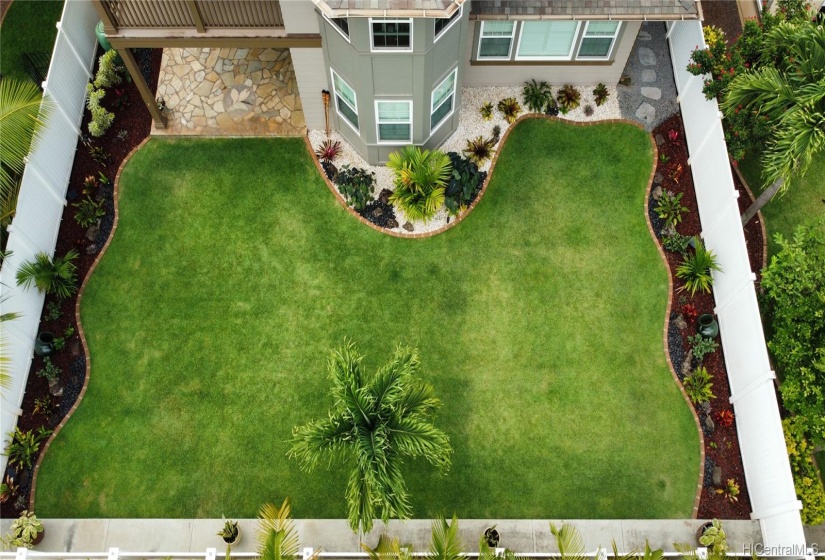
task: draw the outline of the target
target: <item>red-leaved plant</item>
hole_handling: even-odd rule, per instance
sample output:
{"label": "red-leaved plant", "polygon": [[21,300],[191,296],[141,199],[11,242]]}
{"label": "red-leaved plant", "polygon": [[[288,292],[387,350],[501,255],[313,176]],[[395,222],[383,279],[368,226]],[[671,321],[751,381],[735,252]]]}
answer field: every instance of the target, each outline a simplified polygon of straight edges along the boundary
{"label": "red-leaved plant", "polygon": [[341,150],[341,145],[339,141],[325,140],[320,147],[316,150],[316,154],[321,161],[333,162],[340,154]]}
{"label": "red-leaved plant", "polygon": [[698,311],[693,304],[686,304],[683,308],[682,312],[685,317],[689,320],[694,321],[698,316]]}
{"label": "red-leaved plant", "polygon": [[674,143],[676,144],[680,144],[679,139],[679,133],[676,129],[671,129],[668,133],[669,140]]}
{"label": "red-leaved plant", "polygon": [[716,414],[716,419],[720,426],[725,427],[729,427],[733,425],[734,419],[734,413],[729,410],[722,410]]}

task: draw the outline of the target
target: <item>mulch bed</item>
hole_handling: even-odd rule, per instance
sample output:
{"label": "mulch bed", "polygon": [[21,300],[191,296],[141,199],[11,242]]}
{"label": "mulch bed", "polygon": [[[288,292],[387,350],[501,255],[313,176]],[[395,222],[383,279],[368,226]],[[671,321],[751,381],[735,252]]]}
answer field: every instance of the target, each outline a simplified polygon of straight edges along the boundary
{"label": "mulch bed", "polygon": [[707,26],[711,25],[720,28],[725,32],[726,40],[730,46],[738,38],[742,31],[742,23],[737,5],[737,3],[731,0],[702,0],[701,4],[704,17],[703,25]]}
{"label": "mulch bed", "polygon": [[[65,208],[59,232],[55,256],[62,256],[74,248],[80,255],[76,261],[78,282],[82,281],[110,234],[114,220],[113,182],[118,169],[127,155],[148,136],[151,129],[151,117],[134,83],[125,81],[117,87],[128,97],[128,104],[119,108],[114,107],[116,95],[108,90],[102,104],[116,115],[113,124],[104,136],[92,139],[82,138],[78,142],[67,194],[68,204]],[[29,374],[22,406],[23,414],[18,420],[18,426],[21,431],[36,430],[42,427],[53,429],[68,413],[81,391],[86,373],[85,354],[79,338],[75,314],[77,295],[65,300],[47,295],[39,331],[51,332],[57,337],[63,336],[67,329],[74,329],[74,334],[66,338],[65,347],[51,356],[51,361],[61,369],[62,396],[51,395],[47,380],[36,373],[45,365],[42,357],[34,356]],[[90,229],[81,227],[74,219],[76,208],[71,204],[82,199],[84,179],[89,176],[99,177],[100,172],[110,180],[108,184],[102,183],[91,196],[102,202],[106,213],[97,226]],[[28,508],[31,488],[31,471],[26,469],[19,472],[10,465],[4,474],[11,477],[20,488],[12,498],[0,505],[0,516],[7,518],[17,517],[21,511]],[[162,49],[142,49],[134,53],[151,89],[156,89],[161,62]],[[90,155],[89,146],[99,147],[111,156],[104,164],[98,163]],[[59,305],[61,317],[51,320],[45,319],[50,302]],[[36,400],[47,399],[52,403],[47,411],[34,413]],[[87,110],[81,126],[81,131],[86,131],[90,116]]]}
{"label": "mulch bed", "polygon": [[[734,412],[729,402],[730,389],[721,348],[704,358],[703,364],[713,378],[713,392],[715,396],[707,406],[695,406],[703,431],[705,442],[705,474],[698,514],[698,518],[749,519],[751,510],[735,424],[725,428],[719,421],[719,413],[725,411]],[[683,194],[682,204],[689,209],[676,229],[681,235],[698,236],[702,231],[691,172],[687,163],[688,155],[681,117],[678,113],[652,131],[660,153],[669,158],[667,162],[658,161],[653,189],[660,185],[664,190]],[[682,313],[686,305],[692,305],[700,315],[713,313],[714,303],[712,294],[697,293],[694,297],[681,289],[685,283],[675,276],[675,269],[682,261],[681,255],[665,251],[673,282],[673,301],[668,328],[668,344],[671,361],[680,381],[698,364],[684,365],[690,350],[689,337],[697,332],[697,320]],[[758,223],[752,222],[746,230],[749,243],[751,261],[754,271],[762,268],[762,234]],[[734,479],[739,486],[740,492],[736,501],[726,499],[713,484],[713,473],[715,466],[721,469],[723,487],[728,479]],[[655,213],[656,202],[651,195],[649,213],[656,236],[661,242],[663,223]],[[740,206],[747,206],[749,197],[740,184],[736,186],[741,189]],[[678,138],[670,140],[669,131],[677,131]]]}

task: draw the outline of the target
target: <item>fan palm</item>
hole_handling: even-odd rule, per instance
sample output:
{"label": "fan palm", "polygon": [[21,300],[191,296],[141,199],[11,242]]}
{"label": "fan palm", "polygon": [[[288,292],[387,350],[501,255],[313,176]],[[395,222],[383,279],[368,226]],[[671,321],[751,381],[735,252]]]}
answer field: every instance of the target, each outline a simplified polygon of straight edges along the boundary
{"label": "fan palm", "polygon": [[27,287],[34,283],[38,290],[47,294],[54,294],[63,299],[75,293],[77,288],[76,266],[73,261],[79,256],[76,250],[72,249],[62,257],[57,257],[53,259],[46,253],[36,253],[34,262],[25,262],[19,269],[16,276],[17,284]]}
{"label": "fan palm", "polygon": [[19,184],[18,180],[25,166],[24,158],[28,155],[33,142],[36,141],[52,110],[52,104],[42,98],[38,87],[34,82],[4,78],[0,83],[0,148],[0,205],[5,216],[13,212],[10,207],[11,202],[15,200]]}
{"label": "fan palm", "polygon": [[[290,515],[289,499],[287,497],[279,509],[271,503],[264,503],[259,510],[258,545],[258,553],[261,560],[294,560],[299,553],[299,542],[297,533]],[[317,558],[317,550],[310,560]]]}
{"label": "fan palm", "polygon": [[293,445],[287,455],[300,461],[302,468],[311,472],[324,457],[331,459],[353,457],[354,464],[347,486],[348,519],[353,530],[369,531],[376,517],[386,521],[391,517],[410,518],[412,510],[400,468],[404,457],[422,457],[443,472],[449,468],[451,449],[448,437],[431,423],[431,417],[440,404],[431,386],[416,379],[420,361],[416,350],[399,346],[390,362],[370,376],[361,371],[362,357],[353,342],[348,342],[341,349],[332,352],[328,364],[332,385],[331,394],[335,403],[327,417],[295,428],[293,432]]}
{"label": "fan palm", "polygon": [[394,152],[389,156],[387,166],[395,172],[395,189],[389,201],[401,208],[410,220],[429,220],[445,201],[445,187],[452,171],[449,156],[438,150],[428,151],[412,146],[405,146],[398,152]]}
{"label": "fan palm", "polygon": [[767,41],[784,46],[788,53],[786,66],[781,68],[765,67],[743,72],[732,81],[722,107],[728,116],[739,110],[758,110],[774,123],[774,132],[763,155],[763,177],[769,186],[743,214],[742,221],[746,224],[778,191],[784,191],[807,172],[815,155],[825,149],[825,27],[809,23],[781,23],[768,34]]}

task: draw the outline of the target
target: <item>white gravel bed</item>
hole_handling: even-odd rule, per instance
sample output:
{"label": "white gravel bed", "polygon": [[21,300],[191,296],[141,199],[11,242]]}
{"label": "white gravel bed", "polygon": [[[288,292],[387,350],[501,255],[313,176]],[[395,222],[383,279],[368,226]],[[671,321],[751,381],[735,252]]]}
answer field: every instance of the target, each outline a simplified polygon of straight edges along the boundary
{"label": "white gravel bed", "polygon": [[[455,132],[438,148],[446,152],[454,151],[460,153],[465,149],[467,140],[482,136],[486,138],[493,137],[493,126],[500,125],[502,138],[510,126],[496,108],[499,100],[509,97],[516,97],[522,105],[523,114],[527,112],[522,96],[522,86],[511,86],[507,87],[464,87],[462,91],[459,125]],[[597,108],[592,91],[595,86],[578,86],[581,96],[580,106],[566,115],[559,115],[560,119],[581,122],[596,122],[603,120],[622,118],[621,112],[615,87],[608,87],[609,97],[605,104]],[[373,195],[377,196],[382,189],[394,190],[392,171],[385,166],[371,166],[356,152],[342,136],[335,131],[331,131],[330,138],[341,142],[341,153],[333,163],[339,169],[344,165],[366,169],[375,173],[376,183]],[[420,233],[439,229],[456,218],[449,217],[445,207],[427,222],[412,221],[413,231],[409,232],[401,228],[408,221],[402,210],[394,208],[399,227],[391,230],[403,234]],[[323,130],[309,130],[308,135],[313,148],[317,149],[327,138]],[[492,102],[494,109],[493,118],[487,122],[481,117],[479,109],[486,102]],[[590,104],[594,110],[593,116],[587,117],[583,108]],[[488,160],[479,169],[483,171],[489,171],[492,160]],[[552,90],[555,98],[559,88],[554,86]]]}

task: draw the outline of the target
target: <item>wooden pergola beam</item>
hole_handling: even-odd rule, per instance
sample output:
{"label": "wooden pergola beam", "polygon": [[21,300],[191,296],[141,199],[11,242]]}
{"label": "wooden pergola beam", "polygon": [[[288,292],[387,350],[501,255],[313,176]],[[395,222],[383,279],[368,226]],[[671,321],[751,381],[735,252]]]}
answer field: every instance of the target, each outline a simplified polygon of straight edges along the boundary
{"label": "wooden pergola beam", "polygon": [[189,34],[182,34],[178,31],[164,30],[153,31],[143,30],[131,33],[121,29],[121,33],[111,35],[107,34],[107,38],[115,49],[128,48],[182,48],[186,47],[205,48],[321,48],[321,38],[319,34],[296,34],[263,36],[259,35],[230,35],[214,33],[214,30],[208,30],[202,34],[195,34],[192,29]]}
{"label": "wooden pergola beam", "polygon": [[112,34],[117,33],[118,30],[116,21],[114,17],[111,13],[108,7],[102,0],[92,0],[92,4],[104,24],[104,32],[107,34]]}
{"label": "wooden pergola beam", "polygon": [[199,33],[205,33],[206,31],[200,12],[195,1],[196,0],[186,0],[186,4],[192,18],[195,24],[196,28]]}
{"label": "wooden pergola beam", "polygon": [[161,129],[165,128],[167,120],[165,116],[158,107],[152,91],[144,78],[136,61],[131,51],[127,48],[113,45],[122,59],[134,82],[140,94],[142,99],[149,111],[155,127]]}

